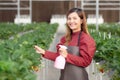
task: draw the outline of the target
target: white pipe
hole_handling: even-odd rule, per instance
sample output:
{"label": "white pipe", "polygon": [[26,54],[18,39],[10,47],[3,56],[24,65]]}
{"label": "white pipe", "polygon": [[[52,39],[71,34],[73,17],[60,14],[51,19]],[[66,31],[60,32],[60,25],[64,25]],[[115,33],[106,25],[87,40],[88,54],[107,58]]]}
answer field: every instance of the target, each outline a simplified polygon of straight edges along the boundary
{"label": "white pipe", "polygon": [[17,11],[18,23],[20,19],[20,0],[17,0],[18,5],[17,6]]}
{"label": "white pipe", "polygon": [[29,5],[30,3],[30,14],[31,24],[32,22],[32,0],[30,0]]}
{"label": "white pipe", "polygon": [[98,32],[99,28],[98,24],[99,12],[99,0],[96,0],[96,29]]}

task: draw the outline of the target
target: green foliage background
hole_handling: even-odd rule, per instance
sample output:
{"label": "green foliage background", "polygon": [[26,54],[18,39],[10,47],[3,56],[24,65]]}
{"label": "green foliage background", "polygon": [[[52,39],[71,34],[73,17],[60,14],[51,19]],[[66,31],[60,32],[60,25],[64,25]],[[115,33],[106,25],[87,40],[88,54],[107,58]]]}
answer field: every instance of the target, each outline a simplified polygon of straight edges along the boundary
{"label": "green foliage background", "polygon": [[[37,45],[42,47],[43,48],[48,49],[49,45],[54,37],[53,37],[55,32],[56,32],[58,24],[50,24],[46,23],[42,22],[44,23],[36,23],[24,25],[23,24],[19,25],[18,25],[11,23],[1,23],[0,26],[0,80],[36,80],[36,74],[35,76],[34,72],[31,67],[34,66],[41,67],[41,55],[37,54],[36,53],[34,49],[34,45]],[[18,34],[21,33],[22,35]],[[12,37],[12,38],[9,37],[13,36]]]}
{"label": "green foliage background", "polygon": [[[113,73],[111,77],[111,80],[120,80],[120,24],[113,23],[111,24],[105,24],[107,23],[99,25],[99,31],[96,31],[95,29],[95,25],[93,24],[89,25],[89,29],[91,33],[91,34],[95,40],[96,42],[96,44],[97,50],[95,54],[94,59],[97,62],[102,62],[100,61],[105,62],[100,65],[103,66],[104,70],[104,71],[108,71]],[[109,37],[109,34],[111,34],[111,37]]]}
{"label": "green foliage background", "polygon": [[[36,80],[36,76],[31,68],[33,66],[41,67],[41,55],[37,54],[36,53],[33,47],[36,45],[40,46],[43,48],[48,49],[49,47],[49,45],[54,37],[53,37],[55,32],[56,32],[58,24],[50,24],[43,22],[41,23],[36,23],[24,25],[23,24],[19,25],[18,25],[11,23],[0,23],[0,80]],[[94,60],[97,62],[99,62],[103,61],[105,62],[101,65],[104,66],[104,71],[112,71],[113,73],[111,77],[111,80],[120,80],[120,24],[113,23],[111,24],[105,24],[107,23],[99,25],[99,31],[97,31],[95,30],[95,26],[94,24],[88,25],[89,30],[93,38],[95,39],[96,43],[97,50],[95,54]],[[111,38],[109,38],[109,35],[107,35],[108,34],[111,34]],[[105,37],[104,36],[105,33],[106,35]],[[18,35],[21,34],[23,35]]]}

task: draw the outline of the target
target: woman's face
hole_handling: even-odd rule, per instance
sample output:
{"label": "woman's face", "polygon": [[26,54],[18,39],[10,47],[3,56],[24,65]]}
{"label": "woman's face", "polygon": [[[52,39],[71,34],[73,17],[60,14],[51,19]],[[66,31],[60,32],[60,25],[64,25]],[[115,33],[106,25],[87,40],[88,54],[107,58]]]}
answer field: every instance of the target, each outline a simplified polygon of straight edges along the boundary
{"label": "woman's face", "polygon": [[67,24],[70,29],[74,32],[76,32],[81,30],[82,19],[80,19],[80,18],[76,12],[73,12],[69,14],[67,18]]}

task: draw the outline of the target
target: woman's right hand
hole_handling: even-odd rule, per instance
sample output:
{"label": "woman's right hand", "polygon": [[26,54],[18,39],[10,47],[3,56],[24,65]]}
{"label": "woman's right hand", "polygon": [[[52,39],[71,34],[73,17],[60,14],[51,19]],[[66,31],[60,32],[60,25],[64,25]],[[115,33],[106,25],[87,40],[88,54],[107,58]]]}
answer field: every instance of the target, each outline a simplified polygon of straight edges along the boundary
{"label": "woman's right hand", "polygon": [[36,45],[35,44],[34,49],[35,49],[37,53],[41,54],[45,54],[45,50],[40,47]]}

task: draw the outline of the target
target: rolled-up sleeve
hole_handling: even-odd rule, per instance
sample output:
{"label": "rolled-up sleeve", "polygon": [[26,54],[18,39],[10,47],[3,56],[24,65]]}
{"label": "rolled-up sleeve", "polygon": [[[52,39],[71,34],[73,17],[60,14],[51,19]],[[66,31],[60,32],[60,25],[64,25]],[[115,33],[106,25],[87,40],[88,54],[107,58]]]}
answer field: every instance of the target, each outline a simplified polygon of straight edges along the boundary
{"label": "rolled-up sleeve", "polygon": [[45,58],[50,60],[55,61],[56,58],[59,54],[59,50],[58,52],[59,46],[60,45],[64,44],[65,40],[65,37],[63,37],[59,40],[61,41],[56,45],[57,52],[54,52],[46,50],[44,55],[42,56]]}

